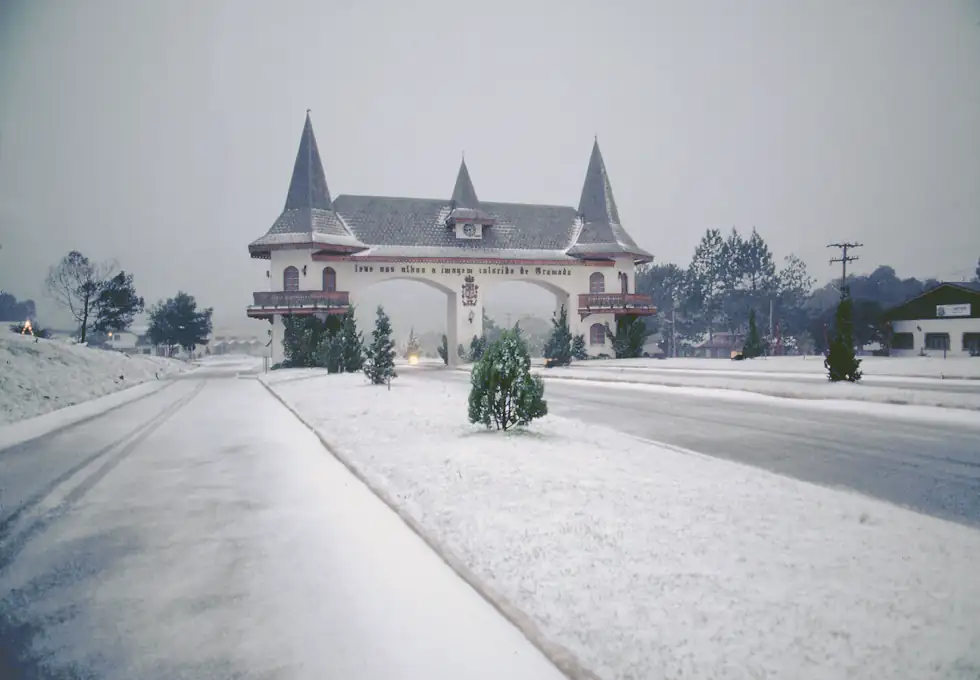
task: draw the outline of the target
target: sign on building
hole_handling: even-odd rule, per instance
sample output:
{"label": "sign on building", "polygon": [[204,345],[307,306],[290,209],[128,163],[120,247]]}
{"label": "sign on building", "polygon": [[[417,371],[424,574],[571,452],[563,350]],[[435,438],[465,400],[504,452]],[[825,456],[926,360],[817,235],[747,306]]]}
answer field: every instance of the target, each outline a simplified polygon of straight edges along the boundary
{"label": "sign on building", "polygon": [[957,317],[971,317],[971,303],[964,303],[966,304],[937,305],[936,310],[936,318]]}

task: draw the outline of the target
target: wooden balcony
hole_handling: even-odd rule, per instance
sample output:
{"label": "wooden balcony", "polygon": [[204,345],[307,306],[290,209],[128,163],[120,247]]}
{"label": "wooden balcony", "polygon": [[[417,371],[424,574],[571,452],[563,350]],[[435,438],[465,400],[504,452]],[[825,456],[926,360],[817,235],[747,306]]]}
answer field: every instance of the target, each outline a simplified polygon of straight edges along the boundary
{"label": "wooden balcony", "polygon": [[604,293],[600,294],[579,294],[578,313],[584,317],[590,314],[611,313],[618,315],[639,315],[646,316],[655,314],[657,310],[652,303],[652,298],[646,295],[634,294],[623,294]]}
{"label": "wooden balcony", "polygon": [[253,292],[253,304],[247,308],[248,317],[259,318],[270,318],[275,314],[307,315],[312,314],[342,314],[346,312],[349,306],[349,292],[345,291],[293,291]]}

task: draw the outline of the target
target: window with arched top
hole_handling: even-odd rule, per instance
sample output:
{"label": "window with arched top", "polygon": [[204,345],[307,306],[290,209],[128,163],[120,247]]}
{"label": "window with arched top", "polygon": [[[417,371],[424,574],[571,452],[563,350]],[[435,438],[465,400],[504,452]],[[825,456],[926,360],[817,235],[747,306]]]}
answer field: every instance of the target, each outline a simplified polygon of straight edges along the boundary
{"label": "window with arched top", "polygon": [[606,339],[604,326],[600,323],[595,323],[590,326],[590,345],[604,345]]}
{"label": "window with arched top", "polygon": [[283,272],[283,291],[299,291],[299,272],[297,268],[293,266],[287,266]]}
{"label": "window with arched top", "polygon": [[328,292],[334,292],[337,290],[336,285],[336,273],[334,269],[328,266],[323,269],[322,274],[322,290]]}
{"label": "window with arched top", "polygon": [[620,272],[619,275],[621,287],[621,292],[624,296],[628,294],[628,275],[624,272]]}
{"label": "window with arched top", "polygon": [[589,282],[590,289],[589,290],[590,294],[601,294],[605,292],[605,280],[602,272],[596,272],[590,275]]}

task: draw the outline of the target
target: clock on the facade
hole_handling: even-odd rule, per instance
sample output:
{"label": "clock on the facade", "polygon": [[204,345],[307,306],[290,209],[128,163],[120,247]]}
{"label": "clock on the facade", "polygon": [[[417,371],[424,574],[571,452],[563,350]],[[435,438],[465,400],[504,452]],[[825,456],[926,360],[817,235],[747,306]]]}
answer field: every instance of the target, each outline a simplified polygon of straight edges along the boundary
{"label": "clock on the facade", "polygon": [[463,235],[470,237],[474,237],[476,234],[476,226],[472,223],[465,223],[463,226]]}

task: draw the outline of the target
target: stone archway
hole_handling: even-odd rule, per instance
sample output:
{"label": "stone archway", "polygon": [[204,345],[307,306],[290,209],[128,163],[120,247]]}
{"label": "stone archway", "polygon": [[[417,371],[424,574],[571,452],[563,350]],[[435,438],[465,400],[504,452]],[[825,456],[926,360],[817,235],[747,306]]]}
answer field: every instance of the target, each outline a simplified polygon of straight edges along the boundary
{"label": "stone archway", "polygon": [[[387,276],[382,275],[390,272],[386,272],[376,278],[359,281],[350,285],[350,304],[357,306],[361,297],[368,291],[381,284],[398,281],[419,283],[444,294],[446,298],[446,331],[448,350],[448,362],[450,366],[460,365],[461,360],[456,352],[459,344],[468,345],[472,335],[483,335],[482,305],[469,305],[464,308],[463,292],[455,290],[445,283],[421,274],[403,274],[399,273]],[[370,334],[370,328],[364,328],[365,335]]]}

